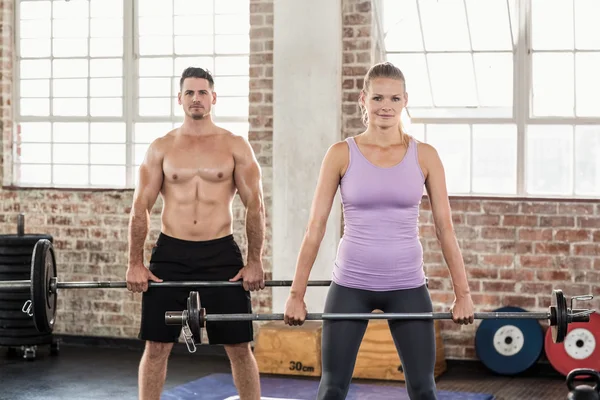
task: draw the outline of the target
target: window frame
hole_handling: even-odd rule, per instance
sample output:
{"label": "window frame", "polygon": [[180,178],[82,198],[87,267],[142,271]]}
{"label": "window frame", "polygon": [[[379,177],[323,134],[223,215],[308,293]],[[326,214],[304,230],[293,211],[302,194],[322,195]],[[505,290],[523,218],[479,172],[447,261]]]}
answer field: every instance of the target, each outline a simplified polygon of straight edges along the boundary
{"label": "window frame", "polygon": [[[472,191],[473,175],[473,168],[470,169],[470,192],[449,193],[452,197],[475,198],[576,199],[599,199],[600,195],[586,195],[576,194],[575,146],[571,156],[573,164],[572,172],[573,184],[571,193],[563,195],[557,194],[534,194],[527,192],[527,171],[526,164],[527,144],[527,127],[534,125],[565,125],[573,128],[573,147],[575,145],[576,125],[600,125],[600,117],[537,117],[532,115],[533,84],[532,80],[534,51],[531,44],[532,16],[532,7],[531,0],[515,0],[515,13],[516,27],[513,48],[513,94],[512,117],[438,117],[434,116],[418,117],[411,117],[411,124],[467,124],[471,127],[470,131],[472,136],[473,126],[483,124],[511,124],[516,125],[517,137],[517,162],[516,169],[517,173],[515,193],[497,194],[480,193]],[[386,59],[389,54],[426,54],[426,51],[388,51],[383,43]],[[383,11],[377,15],[378,23],[383,25]],[[581,50],[556,50],[556,52],[570,52],[575,54]],[[470,163],[473,164],[472,147],[473,143],[471,139]],[[555,52],[553,49],[534,52]],[[448,53],[462,53],[460,52],[448,51]],[[425,141],[427,141],[427,134],[425,129]],[[379,10],[383,10],[383,3]],[[411,112],[409,103],[408,111]]]}
{"label": "window frame", "polygon": [[[3,180],[6,186],[22,189],[39,188],[52,189],[105,190],[135,190],[136,177],[135,146],[134,124],[151,122],[180,124],[184,118],[173,114],[172,92],[170,98],[171,116],[139,116],[139,61],[141,57],[139,53],[139,0],[123,0],[123,41],[122,72],[123,88],[122,115],[118,117],[93,117],[89,115],[90,94],[89,92],[90,80],[88,63],[88,93],[85,99],[88,103],[88,116],[52,116],[52,83],[49,88],[50,116],[20,116],[20,67],[22,58],[20,52],[20,4],[22,0],[15,0],[13,4],[13,14],[12,21],[14,29],[12,68],[13,75],[11,93],[14,100],[11,105],[12,113],[10,145],[11,157],[5,164]],[[50,168],[51,184],[35,184],[23,183],[15,179],[16,159],[16,152],[20,143],[17,139],[19,124],[30,122],[46,122],[52,124],[56,122],[81,122],[89,124],[95,122],[119,122],[125,124],[125,186],[95,185],[89,183],[82,185],[66,185],[54,183],[52,168],[54,164],[50,150],[50,162],[42,165]],[[212,118],[217,125],[221,123],[249,123],[249,108],[246,116],[217,117],[213,114]],[[217,53],[214,48],[212,53],[203,54],[179,55],[181,57],[202,57],[215,58],[221,56],[235,56],[250,57],[250,53]],[[216,18],[216,0],[212,0],[213,30]],[[88,183],[91,177],[91,167],[95,165],[88,156],[88,164],[82,164],[88,166]],[[172,54],[156,56],[142,56],[147,58],[157,57],[178,58],[174,51]],[[88,62],[96,57],[89,56],[89,35],[88,38],[88,54],[85,58]],[[51,61],[56,58],[52,55],[38,59]],[[80,143],[87,145],[89,150],[91,141],[89,136],[88,140]],[[49,145],[52,147],[54,143],[51,130]],[[247,135],[247,132],[238,132],[237,134]],[[50,83],[55,78],[50,76]],[[213,42],[216,35],[213,31]],[[174,70],[175,74],[182,72]],[[52,47],[52,34],[50,39]],[[247,77],[250,78],[249,70]]]}

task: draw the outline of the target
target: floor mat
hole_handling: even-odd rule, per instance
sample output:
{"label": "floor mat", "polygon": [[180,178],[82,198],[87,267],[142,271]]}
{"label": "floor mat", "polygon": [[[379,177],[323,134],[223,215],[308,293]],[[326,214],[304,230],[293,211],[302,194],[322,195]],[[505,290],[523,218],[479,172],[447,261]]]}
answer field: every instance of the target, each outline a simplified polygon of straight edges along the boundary
{"label": "floor mat", "polygon": [[[202,378],[173,388],[162,393],[161,400],[239,400],[237,393],[230,374],[213,374]],[[266,376],[261,376],[262,400],[315,400],[319,384],[318,380],[300,379]],[[405,388],[395,386],[389,386],[361,383],[352,383],[346,400],[410,400]],[[494,396],[483,393],[478,393],[443,391],[437,391],[438,400],[493,400]]]}

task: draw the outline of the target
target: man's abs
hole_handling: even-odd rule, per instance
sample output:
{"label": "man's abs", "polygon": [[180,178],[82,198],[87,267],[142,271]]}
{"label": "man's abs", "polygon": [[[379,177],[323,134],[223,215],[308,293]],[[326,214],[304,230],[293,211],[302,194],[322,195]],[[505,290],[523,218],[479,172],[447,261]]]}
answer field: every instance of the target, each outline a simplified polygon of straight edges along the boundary
{"label": "man's abs", "polygon": [[185,203],[180,203],[166,198],[164,203],[161,220],[161,231],[165,234],[180,239],[194,241],[204,241],[223,237],[232,233],[232,215],[229,201],[225,201],[215,204],[204,204],[200,201]]}

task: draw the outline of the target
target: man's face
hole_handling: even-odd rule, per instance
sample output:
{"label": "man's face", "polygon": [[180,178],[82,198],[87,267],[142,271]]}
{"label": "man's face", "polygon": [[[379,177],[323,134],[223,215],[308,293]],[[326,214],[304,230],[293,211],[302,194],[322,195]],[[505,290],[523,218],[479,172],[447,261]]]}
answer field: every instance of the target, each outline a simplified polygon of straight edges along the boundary
{"label": "man's face", "polygon": [[216,93],[212,91],[208,80],[201,78],[195,78],[191,77],[184,80],[181,91],[178,95],[178,102],[182,107],[185,115],[195,120],[202,119],[211,114],[212,105],[216,104]]}

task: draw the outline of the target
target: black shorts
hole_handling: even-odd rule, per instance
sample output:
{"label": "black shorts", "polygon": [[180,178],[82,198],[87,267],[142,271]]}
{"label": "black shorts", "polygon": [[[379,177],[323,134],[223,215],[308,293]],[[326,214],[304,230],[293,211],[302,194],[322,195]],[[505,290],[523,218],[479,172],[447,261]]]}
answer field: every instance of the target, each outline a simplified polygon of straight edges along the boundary
{"label": "black shorts", "polygon": [[[244,265],[242,254],[232,235],[205,241],[190,241],[174,238],[161,233],[152,252],[149,269],[156,276],[164,281],[226,281],[234,277]],[[250,293],[241,286],[230,287],[190,287],[182,288],[160,287],[150,288],[143,294],[141,324],[139,339],[158,342],[178,342],[182,327],[165,325],[165,312],[186,310],[189,291],[199,291],[201,306],[210,314],[252,313]],[[251,321],[207,322],[206,331],[210,344],[231,344],[246,343],[253,340],[253,327]]]}

